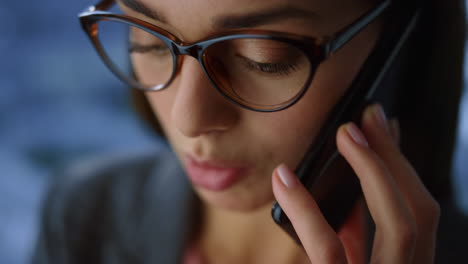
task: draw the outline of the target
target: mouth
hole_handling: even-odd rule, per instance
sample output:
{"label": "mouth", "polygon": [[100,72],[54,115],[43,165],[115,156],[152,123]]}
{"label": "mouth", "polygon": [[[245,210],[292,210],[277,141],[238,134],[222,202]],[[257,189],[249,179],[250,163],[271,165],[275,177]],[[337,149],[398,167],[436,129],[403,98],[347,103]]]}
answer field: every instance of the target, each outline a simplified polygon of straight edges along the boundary
{"label": "mouth", "polygon": [[214,160],[198,160],[190,155],[185,155],[184,160],[186,170],[189,178],[194,185],[201,188],[212,191],[222,191],[228,189],[243,178],[248,170],[248,166],[240,166],[226,161]]}

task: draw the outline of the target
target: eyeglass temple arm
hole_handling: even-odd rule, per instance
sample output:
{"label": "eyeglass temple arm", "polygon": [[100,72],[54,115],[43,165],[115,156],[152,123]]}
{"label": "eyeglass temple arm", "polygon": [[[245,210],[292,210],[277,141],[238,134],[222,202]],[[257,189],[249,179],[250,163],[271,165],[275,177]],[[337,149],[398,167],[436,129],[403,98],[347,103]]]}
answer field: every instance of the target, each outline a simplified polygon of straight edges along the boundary
{"label": "eyeglass temple arm", "polygon": [[326,45],[326,51],[327,55],[333,54],[335,52],[352,39],[361,31],[368,25],[372,22],[386,10],[390,4],[391,4],[392,0],[385,0],[378,5],[378,6],[362,16],[356,21],[335,35],[332,40],[329,41]]}

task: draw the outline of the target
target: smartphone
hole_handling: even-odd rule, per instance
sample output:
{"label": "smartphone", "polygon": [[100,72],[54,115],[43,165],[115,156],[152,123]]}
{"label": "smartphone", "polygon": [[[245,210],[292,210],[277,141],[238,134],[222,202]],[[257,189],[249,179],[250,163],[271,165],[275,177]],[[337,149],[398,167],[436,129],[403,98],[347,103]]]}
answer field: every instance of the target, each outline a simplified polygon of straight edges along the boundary
{"label": "smartphone", "polygon": [[[351,167],[337,151],[336,140],[336,135],[338,127],[347,122],[352,121],[359,124],[363,110],[371,103],[377,101],[383,105],[387,112],[391,114],[393,101],[392,83],[396,61],[406,41],[415,27],[420,11],[416,6],[413,8],[391,7],[388,11],[392,17],[398,17],[397,21],[391,21],[384,25],[380,39],[363,65],[359,73],[347,91],[333,108],[318,135],[305,154],[301,162],[296,169],[295,172],[299,179],[312,195],[318,204],[324,217],[335,231],[339,230],[357,201],[363,194],[357,177]],[[299,239],[290,221],[276,201],[272,209],[272,216],[275,222],[283,228],[297,243],[301,244]],[[398,12],[398,16],[392,12]]]}

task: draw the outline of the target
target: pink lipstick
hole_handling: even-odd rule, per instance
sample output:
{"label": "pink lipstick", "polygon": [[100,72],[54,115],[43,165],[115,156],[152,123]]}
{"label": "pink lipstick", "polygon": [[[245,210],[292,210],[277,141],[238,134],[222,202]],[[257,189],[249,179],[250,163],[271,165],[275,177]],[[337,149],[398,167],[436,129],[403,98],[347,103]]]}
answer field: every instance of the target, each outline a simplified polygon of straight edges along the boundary
{"label": "pink lipstick", "polygon": [[198,161],[193,158],[189,156],[186,156],[185,161],[186,168],[188,176],[194,185],[211,191],[222,191],[230,187],[240,180],[246,173],[247,168],[228,165],[222,162],[210,161]]}

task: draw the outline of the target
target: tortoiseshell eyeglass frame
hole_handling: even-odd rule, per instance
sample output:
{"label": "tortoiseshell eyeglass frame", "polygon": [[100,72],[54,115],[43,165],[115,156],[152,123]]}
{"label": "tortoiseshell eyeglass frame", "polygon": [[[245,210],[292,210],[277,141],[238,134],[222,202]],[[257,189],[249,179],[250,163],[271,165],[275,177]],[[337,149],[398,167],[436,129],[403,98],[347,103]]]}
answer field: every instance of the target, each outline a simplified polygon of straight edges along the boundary
{"label": "tortoiseshell eyeglass frame", "polygon": [[[313,37],[300,36],[293,34],[262,30],[237,30],[218,35],[193,43],[185,43],[170,33],[146,21],[123,14],[114,14],[108,11],[117,2],[114,0],[102,0],[98,4],[89,7],[83,12],[78,15],[83,29],[88,35],[99,55],[107,66],[114,74],[131,87],[146,91],[155,91],[167,88],[180,70],[181,61],[177,58],[181,55],[188,55],[197,59],[215,88],[227,99],[238,106],[251,110],[261,112],[271,112],[283,110],[295,104],[306,92],[312,81],[318,66],[352,39],[368,25],[374,21],[390,6],[393,0],[384,0],[352,23],[332,36],[326,36],[317,38]],[[289,44],[302,51],[307,56],[311,66],[309,76],[303,87],[296,96],[285,102],[275,105],[258,105],[233,98],[217,85],[207,69],[204,53],[208,47],[219,42],[234,39],[247,39],[245,38],[264,39],[269,39]],[[98,22],[103,20],[119,22],[140,28],[160,38],[171,50],[173,57],[173,68],[172,75],[165,85],[154,87],[145,87],[120,72],[107,55],[99,41],[98,36],[99,31]]]}

